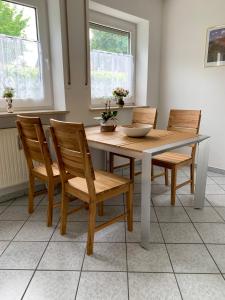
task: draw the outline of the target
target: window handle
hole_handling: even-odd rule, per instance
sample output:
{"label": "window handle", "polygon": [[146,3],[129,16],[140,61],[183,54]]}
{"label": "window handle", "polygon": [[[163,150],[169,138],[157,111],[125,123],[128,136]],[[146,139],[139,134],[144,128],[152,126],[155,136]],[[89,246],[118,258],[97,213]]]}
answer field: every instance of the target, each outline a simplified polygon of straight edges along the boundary
{"label": "window handle", "polygon": [[88,20],[88,4],[87,0],[84,0],[84,27],[85,35],[84,33],[85,39],[85,86],[88,86],[88,59],[89,55],[88,50],[88,27],[89,29]]}

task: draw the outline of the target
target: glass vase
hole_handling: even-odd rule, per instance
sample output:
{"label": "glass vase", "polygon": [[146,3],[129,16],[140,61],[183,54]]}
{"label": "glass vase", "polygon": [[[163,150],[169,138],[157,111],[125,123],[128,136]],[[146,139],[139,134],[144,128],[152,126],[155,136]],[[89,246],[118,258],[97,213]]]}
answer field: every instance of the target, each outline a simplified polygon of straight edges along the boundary
{"label": "glass vase", "polygon": [[122,108],[124,106],[124,102],[123,97],[118,97],[117,100],[116,104],[120,107]]}
{"label": "glass vase", "polygon": [[9,113],[13,113],[14,112],[13,107],[13,99],[11,98],[6,98],[7,106],[7,112]]}

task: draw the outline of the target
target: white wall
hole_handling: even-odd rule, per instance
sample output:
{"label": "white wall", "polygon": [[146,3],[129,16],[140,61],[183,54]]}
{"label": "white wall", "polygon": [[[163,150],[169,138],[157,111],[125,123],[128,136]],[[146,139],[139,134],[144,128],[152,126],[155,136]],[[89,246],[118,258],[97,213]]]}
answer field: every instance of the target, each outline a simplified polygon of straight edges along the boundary
{"label": "white wall", "polygon": [[60,22],[61,18],[60,13],[60,2],[53,0],[48,0],[47,4],[48,4],[49,31],[50,44],[51,54],[51,64],[52,78],[52,82],[54,101],[54,108],[58,110],[65,110],[65,100],[64,77],[64,72],[63,49],[63,29]]}
{"label": "white wall", "polygon": [[212,1],[208,0],[165,0],[163,10],[163,32],[161,58],[161,84],[160,88],[161,92],[160,96],[159,117],[161,127],[166,126],[170,108],[202,109],[202,119],[200,132],[211,136],[211,149],[209,166],[216,168],[225,169],[225,99],[225,67],[218,67],[204,68],[204,62],[207,28],[217,25],[221,25],[225,24],[225,0],[216,0]]}
{"label": "white wall", "polygon": [[[84,19],[83,0],[68,0],[69,35],[70,43],[71,78],[72,84],[70,88],[66,90],[66,109],[70,111],[67,120],[76,121],[81,121],[87,124],[93,124],[93,117],[95,114],[89,110],[90,98],[90,86],[85,86],[85,50],[84,27]],[[159,97],[159,78],[160,54],[161,14],[162,4],[161,0],[122,0],[97,0],[96,2],[138,17],[149,20],[150,24],[150,38],[149,61],[148,97],[149,101],[148,105],[157,105]],[[125,110],[119,113],[121,119],[130,119],[131,110]]]}

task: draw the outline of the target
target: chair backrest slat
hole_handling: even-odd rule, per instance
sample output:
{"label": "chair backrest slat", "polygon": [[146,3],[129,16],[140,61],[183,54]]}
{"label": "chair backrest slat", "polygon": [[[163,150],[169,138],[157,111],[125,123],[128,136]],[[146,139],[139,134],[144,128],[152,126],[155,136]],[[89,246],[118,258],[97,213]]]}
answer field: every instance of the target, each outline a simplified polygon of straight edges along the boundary
{"label": "chair backrest slat", "polygon": [[149,107],[145,107],[143,108],[134,108],[133,113],[133,118],[132,122],[135,123],[144,124],[148,124],[153,125],[153,128],[156,128],[157,116],[157,110],[158,109]]}
{"label": "chair backrest slat", "polygon": [[187,131],[195,133],[198,133],[199,131],[201,116],[201,110],[179,110],[171,109],[170,112],[168,124],[168,130],[181,131]]}
{"label": "chair backrest slat", "polygon": [[57,156],[60,172],[63,176],[66,181],[67,179],[66,173],[68,173],[74,176],[85,178],[91,177],[87,179],[94,180],[95,178],[91,158],[87,142],[84,128],[83,124],[79,123],[75,123],[63,122],[55,120],[51,120],[51,132]]}
{"label": "chair backrest slat", "polygon": [[29,168],[33,168],[33,162],[37,162],[45,164],[47,170],[50,176],[52,171],[51,166],[52,162],[48,146],[42,125],[41,121],[39,117],[35,117],[23,116],[17,115],[17,126],[22,143]]}
{"label": "chair backrest slat", "polygon": [[30,156],[32,160],[42,163],[44,163],[44,158],[42,153],[41,148],[39,141],[28,139],[26,139],[26,143],[28,150]]}
{"label": "chair backrest slat", "polygon": [[[171,109],[170,112],[169,118],[168,125],[167,129],[171,131],[188,132],[195,133],[193,134],[198,134],[199,132],[201,117],[201,110],[181,110]],[[191,154],[193,158],[195,157],[196,149],[196,144],[195,144],[188,146],[192,148],[192,154]]]}
{"label": "chair backrest slat", "polygon": [[63,160],[65,170],[71,174],[75,176],[82,177],[84,178],[85,177],[84,166],[83,155],[79,152],[72,150],[66,149],[62,147],[61,148],[62,162]]}

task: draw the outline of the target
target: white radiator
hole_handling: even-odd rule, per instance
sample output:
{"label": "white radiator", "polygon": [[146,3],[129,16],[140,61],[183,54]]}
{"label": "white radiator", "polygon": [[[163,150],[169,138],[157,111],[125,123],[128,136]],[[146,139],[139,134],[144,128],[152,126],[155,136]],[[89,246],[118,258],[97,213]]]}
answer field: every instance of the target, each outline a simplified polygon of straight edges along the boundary
{"label": "white radiator", "polygon": [[23,150],[19,150],[18,139],[18,132],[16,128],[12,128],[8,129],[0,129],[0,189],[11,187],[27,182],[28,178],[27,166]]}

